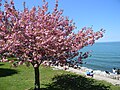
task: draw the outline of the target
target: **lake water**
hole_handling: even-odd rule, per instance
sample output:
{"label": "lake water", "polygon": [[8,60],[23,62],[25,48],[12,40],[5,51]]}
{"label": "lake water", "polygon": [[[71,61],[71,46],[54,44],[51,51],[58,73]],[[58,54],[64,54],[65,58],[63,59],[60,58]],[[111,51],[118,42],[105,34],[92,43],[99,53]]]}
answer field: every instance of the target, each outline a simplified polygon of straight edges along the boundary
{"label": "lake water", "polygon": [[87,51],[92,50],[92,56],[82,61],[86,62],[87,63],[82,65],[84,66],[95,70],[100,70],[104,71],[108,70],[106,71],[112,71],[112,67],[113,69],[114,67],[118,69],[119,68],[120,70],[120,42],[107,42],[103,43],[96,43],[92,46],[85,47],[82,51]]}

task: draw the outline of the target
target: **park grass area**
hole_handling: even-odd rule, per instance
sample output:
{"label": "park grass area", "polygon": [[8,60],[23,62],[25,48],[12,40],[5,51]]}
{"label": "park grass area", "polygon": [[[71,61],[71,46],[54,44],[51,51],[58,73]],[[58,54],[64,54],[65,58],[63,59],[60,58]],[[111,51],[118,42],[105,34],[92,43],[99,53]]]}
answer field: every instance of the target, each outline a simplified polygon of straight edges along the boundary
{"label": "park grass area", "polygon": [[[104,81],[97,81],[90,78],[86,78],[82,76],[74,74],[74,73],[69,72],[61,70],[53,70],[49,67],[47,67],[41,66],[40,68],[41,86],[41,90],[120,90],[120,86],[114,86],[111,84]],[[33,68],[32,66],[28,67],[27,67],[24,65],[20,66],[16,68],[10,67],[10,64],[8,63],[0,63],[0,90],[33,90],[34,84],[34,73]]]}

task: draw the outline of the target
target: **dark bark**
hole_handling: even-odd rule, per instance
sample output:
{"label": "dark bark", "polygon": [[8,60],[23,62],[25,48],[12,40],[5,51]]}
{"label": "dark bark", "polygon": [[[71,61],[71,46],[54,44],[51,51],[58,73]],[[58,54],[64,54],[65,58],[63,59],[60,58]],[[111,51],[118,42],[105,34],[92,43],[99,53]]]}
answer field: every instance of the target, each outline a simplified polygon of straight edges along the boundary
{"label": "dark bark", "polygon": [[34,90],[40,90],[40,83],[39,70],[39,65],[38,67],[34,67],[35,77],[35,86]]}

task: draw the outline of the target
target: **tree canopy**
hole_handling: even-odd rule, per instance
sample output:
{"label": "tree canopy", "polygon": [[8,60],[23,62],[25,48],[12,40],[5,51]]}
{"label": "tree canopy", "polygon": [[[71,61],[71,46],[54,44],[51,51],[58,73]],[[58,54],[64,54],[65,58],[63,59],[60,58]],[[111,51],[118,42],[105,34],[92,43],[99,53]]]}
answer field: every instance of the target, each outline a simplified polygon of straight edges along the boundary
{"label": "tree canopy", "polygon": [[[53,12],[48,12],[48,2],[44,1],[42,7],[38,6],[37,8],[35,7],[29,10],[29,9],[25,7],[25,2],[24,5],[24,9],[25,10],[21,11],[15,9],[14,3],[12,0],[9,4],[6,0],[4,6],[4,11],[0,10],[0,54],[5,56],[6,55],[12,55],[17,58],[19,62],[18,64],[22,64],[25,62],[29,62],[33,64],[34,65],[39,65],[46,58],[52,57],[57,59],[58,60],[64,60],[72,56],[71,55],[71,54],[75,54],[74,56],[78,55],[78,50],[79,50],[88,45],[91,45],[95,43],[95,40],[97,40],[102,37],[103,37],[103,32],[102,28],[101,30],[97,32],[93,32],[92,28],[83,27],[78,33],[73,33],[73,31],[76,27],[72,20],[69,20],[69,18],[65,16],[63,16],[63,10],[58,10],[58,1],[56,1],[55,6]],[[7,61],[4,57],[1,61]],[[10,62],[14,62],[15,61],[11,61],[7,60]],[[1,8],[2,6],[2,2],[0,6]]]}

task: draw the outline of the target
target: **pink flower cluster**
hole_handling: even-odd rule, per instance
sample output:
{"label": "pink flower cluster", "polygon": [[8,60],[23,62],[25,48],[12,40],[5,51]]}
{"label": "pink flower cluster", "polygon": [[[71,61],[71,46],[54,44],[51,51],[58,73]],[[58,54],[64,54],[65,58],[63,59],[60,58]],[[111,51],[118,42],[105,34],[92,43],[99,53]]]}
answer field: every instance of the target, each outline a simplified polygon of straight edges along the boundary
{"label": "pink flower cluster", "polygon": [[[11,0],[10,4],[6,1],[4,5],[4,9],[4,11],[0,10],[0,53],[1,55],[6,52],[13,55],[17,58],[18,58],[18,64],[20,65],[24,63],[25,62],[30,62],[35,67],[39,66],[43,61],[43,60],[47,58],[44,57],[53,57],[58,59],[56,60],[64,60],[70,57],[69,53],[75,53],[79,50],[88,45],[91,45],[95,43],[95,40],[97,40],[103,36],[104,29],[97,32],[93,32],[92,28],[86,28],[86,27],[79,31],[76,35],[73,31],[76,27],[72,20],[69,20],[69,18],[62,15],[63,14],[63,10],[58,10],[58,2],[57,0],[53,11],[48,13],[48,3],[44,1],[43,0],[44,3],[42,7],[37,7],[39,8],[34,7],[30,10],[24,6],[24,10],[23,11],[19,11],[15,9],[14,2]],[[3,5],[1,4],[0,5],[1,8]],[[6,61],[8,60],[4,60],[2,61]]]}

